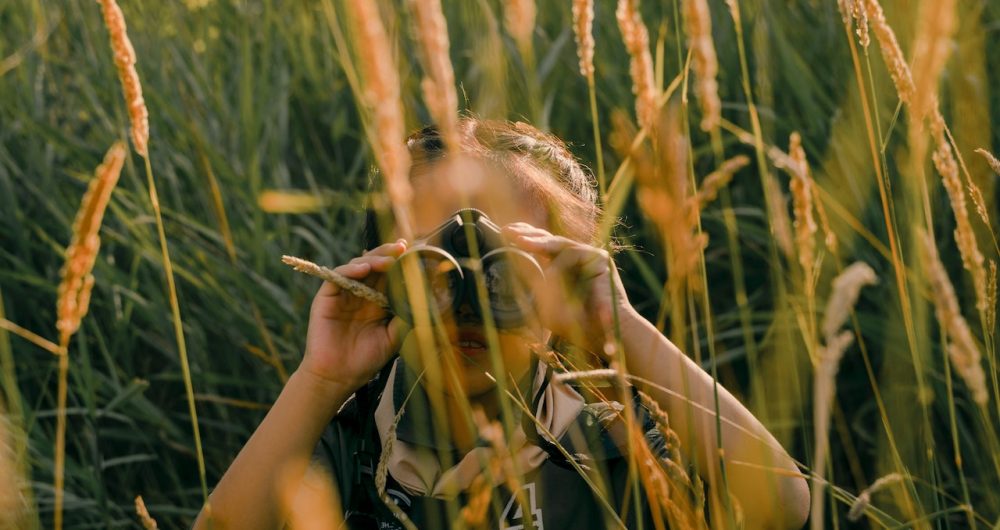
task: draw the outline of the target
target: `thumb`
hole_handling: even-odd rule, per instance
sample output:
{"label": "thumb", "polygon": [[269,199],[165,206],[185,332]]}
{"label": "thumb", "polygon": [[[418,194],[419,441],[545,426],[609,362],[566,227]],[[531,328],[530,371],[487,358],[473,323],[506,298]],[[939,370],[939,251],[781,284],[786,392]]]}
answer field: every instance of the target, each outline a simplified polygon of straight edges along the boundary
{"label": "thumb", "polygon": [[391,351],[390,353],[394,353],[398,351],[403,341],[412,329],[412,326],[398,316],[394,316],[387,325],[387,330]]}

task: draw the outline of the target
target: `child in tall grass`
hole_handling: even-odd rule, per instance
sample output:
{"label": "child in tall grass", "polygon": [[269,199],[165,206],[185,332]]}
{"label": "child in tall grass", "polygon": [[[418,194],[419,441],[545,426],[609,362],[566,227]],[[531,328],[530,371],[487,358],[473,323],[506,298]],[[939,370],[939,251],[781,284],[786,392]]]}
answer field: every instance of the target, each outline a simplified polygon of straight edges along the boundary
{"label": "child in tall grass", "polygon": [[[443,245],[436,230],[463,208],[475,208],[501,228],[503,245],[535,259],[541,273],[515,280],[533,302],[518,326],[499,326],[469,301],[436,315],[437,327],[424,334],[380,305],[324,282],[313,301],[304,358],[268,414],[216,487],[195,527],[273,528],[318,514],[315,476],[331,479],[350,527],[401,528],[405,522],[419,527],[572,528],[702,526],[725,527],[740,518],[747,529],[800,528],[808,514],[808,490],[794,463],[764,426],[737,400],[680,351],[632,307],[607,251],[595,247],[599,216],[593,180],[558,139],[526,125],[464,118],[460,123],[461,152],[447,155],[436,129],[427,128],[411,136],[414,242],[391,236],[381,245],[372,230],[367,252],[334,270],[385,293],[394,264],[414,244]],[[637,389],[563,382],[553,372],[611,363],[619,353]],[[699,484],[692,471],[707,481],[707,516],[701,510]],[[479,283],[479,295],[503,286]],[[320,505],[334,505],[338,497],[331,496]],[[430,354],[421,342],[434,344]]]}

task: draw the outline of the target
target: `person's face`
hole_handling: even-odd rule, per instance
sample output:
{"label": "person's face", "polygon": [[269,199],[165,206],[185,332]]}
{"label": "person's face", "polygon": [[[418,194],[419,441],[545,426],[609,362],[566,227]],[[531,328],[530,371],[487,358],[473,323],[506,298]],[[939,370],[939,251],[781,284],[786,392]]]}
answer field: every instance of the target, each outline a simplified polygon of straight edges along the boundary
{"label": "person's face", "polygon": [[[416,240],[432,232],[457,210],[470,207],[481,210],[499,227],[519,220],[548,230],[547,215],[540,203],[508,177],[475,160],[466,158],[449,163],[438,162],[420,170],[412,179],[414,201],[411,208],[414,223],[413,230]],[[442,389],[447,394],[463,393],[470,398],[480,396],[494,389],[495,382],[488,376],[509,378],[508,373],[517,379],[526,373],[531,363],[531,346],[545,340],[544,331],[534,323],[512,330],[498,330],[499,340],[498,351],[503,371],[498,374],[493,365],[487,339],[487,331],[473,309],[465,305],[452,314],[441,315],[447,344],[438,344],[439,356],[437,366],[443,369],[444,382]],[[416,333],[411,332],[404,341],[401,352],[411,366],[422,367]]]}

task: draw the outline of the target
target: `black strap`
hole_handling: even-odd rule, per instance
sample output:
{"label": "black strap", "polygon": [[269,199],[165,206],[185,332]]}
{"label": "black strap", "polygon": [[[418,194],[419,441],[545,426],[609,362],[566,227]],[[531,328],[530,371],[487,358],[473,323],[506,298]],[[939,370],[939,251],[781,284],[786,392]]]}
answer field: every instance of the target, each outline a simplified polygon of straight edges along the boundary
{"label": "black strap", "polygon": [[354,395],[358,405],[358,417],[362,426],[361,438],[353,455],[355,460],[354,485],[346,504],[348,517],[354,514],[372,516],[374,508],[369,488],[374,485],[373,477],[376,465],[381,452],[381,447],[377,439],[375,428],[374,414],[382,394],[385,390],[389,374],[397,358],[393,357],[380,371],[378,375],[357,391]]}

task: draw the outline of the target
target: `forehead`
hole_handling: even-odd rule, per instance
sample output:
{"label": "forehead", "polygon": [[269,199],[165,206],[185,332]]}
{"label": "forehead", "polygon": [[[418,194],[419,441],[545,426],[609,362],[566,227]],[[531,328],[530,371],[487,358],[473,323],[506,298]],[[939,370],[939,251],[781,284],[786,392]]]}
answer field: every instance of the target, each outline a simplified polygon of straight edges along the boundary
{"label": "forehead", "polygon": [[412,211],[414,219],[414,233],[418,238],[431,232],[457,210],[470,207],[481,210],[494,222],[500,226],[515,222],[525,222],[548,230],[548,217],[542,201],[524,186],[523,181],[475,159],[463,158],[457,160],[435,162],[417,169],[412,177],[413,196]]}

